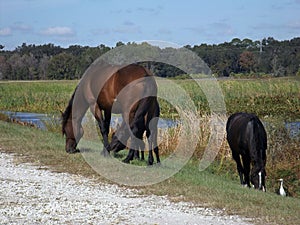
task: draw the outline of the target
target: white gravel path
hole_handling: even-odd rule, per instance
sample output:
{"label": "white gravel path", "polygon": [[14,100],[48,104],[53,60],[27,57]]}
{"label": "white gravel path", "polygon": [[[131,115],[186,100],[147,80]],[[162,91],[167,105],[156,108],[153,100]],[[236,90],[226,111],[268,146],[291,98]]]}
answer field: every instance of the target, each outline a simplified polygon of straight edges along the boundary
{"label": "white gravel path", "polygon": [[122,188],[115,185],[100,184],[84,177],[62,173],[56,173],[28,164],[14,164],[14,156],[3,153],[0,153],[0,224],[107,224],[205,224],[235,224],[233,225],[249,224],[237,216],[223,216],[221,211],[203,208],[195,206],[190,203],[172,203],[166,197],[154,196],[144,196],[138,195],[137,191],[130,189]]}

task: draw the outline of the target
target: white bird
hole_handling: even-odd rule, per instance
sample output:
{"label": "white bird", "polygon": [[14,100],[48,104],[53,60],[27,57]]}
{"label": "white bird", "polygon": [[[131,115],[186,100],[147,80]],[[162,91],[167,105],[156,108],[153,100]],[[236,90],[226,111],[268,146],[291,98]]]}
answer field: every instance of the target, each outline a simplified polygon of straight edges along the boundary
{"label": "white bird", "polygon": [[280,182],[280,186],[278,192],[278,194],[282,196],[286,196],[287,195],[285,190],[283,186],[283,180],[281,177],[279,180]]}

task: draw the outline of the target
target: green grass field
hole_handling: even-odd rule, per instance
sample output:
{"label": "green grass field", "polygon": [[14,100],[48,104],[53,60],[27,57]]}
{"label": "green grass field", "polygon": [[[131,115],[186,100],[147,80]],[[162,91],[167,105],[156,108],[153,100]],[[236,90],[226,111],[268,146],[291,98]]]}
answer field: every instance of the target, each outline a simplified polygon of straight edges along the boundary
{"label": "green grass field", "polygon": [[22,82],[4,82],[0,83],[0,110],[4,110],[16,112],[28,112],[51,113],[55,113],[59,114],[60,111],[64,109],[76,86],[79,81],[39,81],[29,82],[26,81]]}
{"label": "green grass field", "polygon": [[[253,112],[259,115],[267,125],[268,140],[267,185],[268,192],[264,193],[243,188],[239,185],[235,164],[230,156],[230,151],[225,140],[215,160],[205,172],[199,172],[198,167],[199,159],[203,153],[205,145],[210,134],[208,127],[210,110],[205,96],[193,80],[173,80],[179,85],[191,96],[202,120],[201,137],[191,161],[176,175],[161,183],[141,188],[142,193],[151,193],[167,195],[175,201],[185,200],[192,201],[200,205],[227,209],[226,213],[238,214],[251,218],[256,218],[256,223],[300,224],[300,199],[300,139],[290,138],[284,127],[284,121],[300,121],[300,80],[295,78],[275,78],[277,79],[222,80],[218,82],[223,93],[226,106],[227,114],[240,111]],[[24,160],[49,166],[53,171],[63,171],[96,177],[102,181],[109,182],[95,173],[80,154],[74,155],[69,155],[64,152],[64,141],[59,127],[51,128],[52,132],[42,131],[19,126],[9,123],[0,122],[0,143],[1,151],[11,152],[24,156]],[[0,82],[0,111],[14,111],[45,113],[59,115],[65,108],[78,81],[37,81],[33,82]],[[176,131],[170,130],[165,137],[169,141],[163,142],[160,146],[162,157],[167,157],[176,141]],[[277,178],[283,177],[293,197],[283,198],[273,193],[278,186]],[[160,100],[162,117],[172,118],[177,117],[177,111],[165,101]],[[140,166],[144,164],[139,162],[133,162]]]}
{"label": "green grass field", "polygon": [[[259,116],[277,117],[286,120],[300,120],[300,80],[296,78],[278,78],[276,79],[220,80],[219,84],[223,93],[227,112],[231,113],[239,111],[251,112],[255,113]],[[49,113],[57,113],[65,108],[72,93],[78,81],[37,81],[35,82],[4,82],[0,83],[0,110]],[[199,87],[191,80],[174,80],[174,82],[184,88],[194,102],[200,114],[204,115],[210,112],[208,104],[205,96]],[[161,102],[162,116],[171,118],[177,112],[163,101]]]}
{"label": "green grass field", "polygon": [[[202,173],[198,169],[198,160],[191,160],[174,176],[160,183],[148,186],[138,188],[141,194],[149,194],[166,195],[173,201],[191,201],[200,206],[207,207],[212,207],[223,210],[225,214],[229,214],[240,215],[249,219],[258,224],[300,224],[300,199],[288,197],[284,198],[269,191],[265,193],[252,189],[244,188],[239,185],[238,178],[233,180],[226,176],[219,175],[212,173],[210,168]],[[54,171],[61,172],[67,172],[92,177],[100,182],[110,182],[95,172],[87,163],[84,159],[81,154],[70,155],[64,152],[64,139],[60,134],[43,131],[0,121],[0,128],[1,132],[0,139],[0,147],[2,151],[18,155],[19,163],[26,162],[30,162],[39,165],[43,165]],[[158,169],[164,170],[164,166]]]}

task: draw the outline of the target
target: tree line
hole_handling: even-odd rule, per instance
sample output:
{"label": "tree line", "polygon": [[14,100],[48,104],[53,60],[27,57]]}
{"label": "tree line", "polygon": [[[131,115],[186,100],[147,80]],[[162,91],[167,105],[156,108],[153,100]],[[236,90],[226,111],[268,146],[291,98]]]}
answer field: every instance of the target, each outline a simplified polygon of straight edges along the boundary
{"label": "tree line", "polygon": [[[205,44],[190,46],[184,46],[198,55],[210,68],[213,74],[218,77],[227,76],[234,76],[237,74],[244,76],[266,74],[273,76],[293,76],[300,73],[300,38],[294,38],[290,40],[278,41],[271,37],[258,41],[253,41],[249,39],[243,39],[235,38],[228,42],[210,45]],[[80,79],[90,64],[100,56],[117,47],[136,44],[118,42],[115,47],[109,47],[102,44],[96,47],[72,45],[67,48],[63,48],[52,44],[36,45],[32,44],[28,45],[25,43],[11,51],[4,50],[4,46],[0,44],[0,79],[5,80],[28,80],[51,79]],[[184,74],[184,72],[176,67],[157,62],[148,62],[143,64],[153,71],[155,75],[163,77],[172,77]],[[188,65],[190,62],[182,62]],[[170,49],[166,49],[165,51],[170,51]]]}

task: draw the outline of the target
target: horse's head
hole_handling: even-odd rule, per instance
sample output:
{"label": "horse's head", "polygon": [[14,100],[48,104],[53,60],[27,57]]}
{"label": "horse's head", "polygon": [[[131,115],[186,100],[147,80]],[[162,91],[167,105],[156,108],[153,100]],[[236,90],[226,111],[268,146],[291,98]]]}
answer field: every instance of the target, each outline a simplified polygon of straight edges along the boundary
{"label": "horse's head", "polygon": [[65,149],[67,153],[75,153],[80,151],[77,149],[76,148],[79,141],[83,135],[83,129],[81,125],[77,126],[77,128],[73,127],[72,120],[71,118],[66,118],[66,115],[63,114],[62,133],[66,138],[66,142]]}
{"label": "horse's head", "polygon": [[255,189],[257,189],[261,190],[265,192],[266,190],[265,182],[266,176],[266,172],[264,168],[260,170],[259,171],[259,172],[252,173],[251,178],[251,182],[254,186]]}

